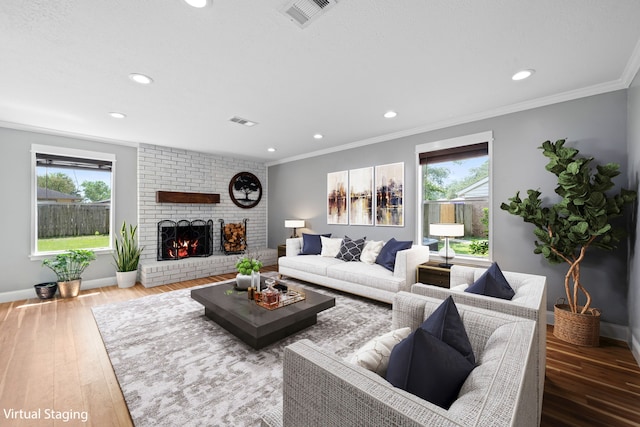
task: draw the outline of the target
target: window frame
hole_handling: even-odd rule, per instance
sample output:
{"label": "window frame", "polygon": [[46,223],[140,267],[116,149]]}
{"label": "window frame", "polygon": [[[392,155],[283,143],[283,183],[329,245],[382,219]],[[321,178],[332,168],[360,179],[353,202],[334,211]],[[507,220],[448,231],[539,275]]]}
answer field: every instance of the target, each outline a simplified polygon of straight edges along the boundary
{"label": "window frame", "polygon": [[32,144],[31,147],[31,216],[30,259],[41,259],[51,255],[66,252],[64,251],[37,251],[38,229],[37,231],[38,217],[37,186],[37,153],[44,154],[55,155],[92,160],[111,161],[111,191],[109,221],[109,247],[97,248],[89,248],[96,253],[112,252],[114,245],[115,198],[116,155],[112,153],[108,153],[55,146]]}
{"label": "window frame", "polygon": [[[491,263],[493,259],[493,194],[493,131],[486,131],[478,133],[420,144],[415,146],[415,165],[417,185],[416,186],[416,231],[415,240],[419,245],[423,246],[423,236],[424,227],[422,222],[423,196],[422,166],[420,162],[420,154],[430,152],[456,148],[486,142],[488,146],[489,168],[489,195],[488,199],[489,213],[489,233],[488,237],[489,245],[489,252],[486,258],[472,257],[457,254],[455,259],[464,260],[465,263],[478,264],[482,265]],[[431,256],[438,257],[437,252],[431,252]]]}

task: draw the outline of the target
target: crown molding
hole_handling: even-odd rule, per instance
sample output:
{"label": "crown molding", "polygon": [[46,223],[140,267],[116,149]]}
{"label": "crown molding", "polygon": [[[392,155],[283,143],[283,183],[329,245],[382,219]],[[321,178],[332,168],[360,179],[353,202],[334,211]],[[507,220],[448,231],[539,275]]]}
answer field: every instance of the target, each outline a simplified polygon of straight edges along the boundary
{"label": "crown molding", "polygon": [[[338,146],[286,158],[267,163],[267,167],[324,155],[410,136],[454,126],[528,110],[596,95],[628,88],[635,75],[604,83],[518,103],[481,112],[430,123],[426,125],[393,133],[383,135],[349,143]],[[640,67],[640,42],[634,53],[635,58],[630,59],[625,71],[631,74],[635,68],[636,73]]]}
{"label": "crown molding", "polygon": [[138,147],[140,143],[131,141],[121,140],[73,132],[41,127],[38,126],[28,125],[12,122],[2,121],[0,119],[0,127],[16,130],[25,131],[49,135],[73,138],[98,142],[134,147]]}

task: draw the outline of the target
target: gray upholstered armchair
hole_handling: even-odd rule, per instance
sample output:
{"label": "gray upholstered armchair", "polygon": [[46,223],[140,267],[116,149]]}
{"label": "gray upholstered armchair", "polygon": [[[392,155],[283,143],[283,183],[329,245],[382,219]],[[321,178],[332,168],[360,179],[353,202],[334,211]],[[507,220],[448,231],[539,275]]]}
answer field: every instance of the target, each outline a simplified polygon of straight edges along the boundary
{"label": "gray upholstered armchair", "polygon": [[[465,381],[457,398],[447,410],[393,386],[377,374],[359,366],[354,365],[338,357],[328,349],[321,349],[308,340],[301,340],[285,348],[283,370],[283,407],[264,415],[262,426],[438,426],[536,426],[538,422],[536,354],[538,350],[538,342],[535,336],[536,323],[529,319],[458,304],[458,309],[476,356],[477,365]],[[442,301],[410,293],[398,292],[393,301],[393,322],[389,330],[408,326],[415,330],[439,305]]]}
{"label": "gray upholstered armchair", "polygon": [[486,268],[452,265],[450,279],[452,290],[432,285],[417,283],[412,285],[411,292],[443,300],[451,295],[457,304],[464,304],[531,319],[537,321],[536,336],[538,340],[537,371],[538,384],[537,397],[540,415],[543,401],[546,360],[546,324],[547,294],[546,277],[537,275],[515,272],[503,271],[504,276],[516,293],[511,300],[507,300],[464,292],[465,285],[473,284],[486,270]]}

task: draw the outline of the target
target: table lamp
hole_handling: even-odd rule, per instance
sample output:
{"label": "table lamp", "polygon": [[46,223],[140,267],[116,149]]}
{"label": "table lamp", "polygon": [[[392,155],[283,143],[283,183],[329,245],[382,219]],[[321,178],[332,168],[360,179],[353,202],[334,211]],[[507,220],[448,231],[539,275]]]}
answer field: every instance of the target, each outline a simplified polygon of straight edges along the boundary
{"label": "table lamp", "polygon": [[464,224],[452,223],[436,223],[429,225],[429,234],[431,235],[445,238],[445,245],[439,252],[440,256],[445,258],[445,262],[439,264],[440,267],[447,268],[451,268],[452,264],[448,263],[449,258],[455,258],[455,251],[449,246],[449,237],[455,237],[464,236]]}
{"label": "table lamp", "polygon": [[305,221],[303,220],[289,219],[285,221],[285,228],[293,228],[293,233],[290,238],[297,238],[298,236],[296,232],[296,228],[301,228],[305,226]]}

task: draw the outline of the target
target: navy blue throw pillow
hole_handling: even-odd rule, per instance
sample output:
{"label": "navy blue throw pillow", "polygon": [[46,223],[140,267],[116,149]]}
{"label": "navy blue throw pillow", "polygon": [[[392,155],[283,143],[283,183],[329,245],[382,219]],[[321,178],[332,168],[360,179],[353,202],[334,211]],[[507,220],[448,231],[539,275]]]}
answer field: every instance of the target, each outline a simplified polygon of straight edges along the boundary
{"label": "navy blue throw pillow", "polygon": [[451,295],[421,324],[420,328],[428,332],[435,337],[452,347],[456,350],[473,365],[475,365],[475,357],[467,334],[456,306]]}
{"label": "navy blue throw pillow", "polygon": [[384,245],[377,257],[375,263],[380,265],[389,270],[393,272],[395,267],[396,253],[401,250],[411,249],[413,242],[411,241],[398,241],[394,238],[392,238]]}
{"label": "navy blue throw pillow", "polygon": [[422,328],[419,328],[408,337],[396,345],[391,352],[386,378],[391,384],[443,408],[448,409],[458,396],[459,391],[470,372],[474,369],[474,365],[470,362],[454,348],[441,341]]}
{"label": "navy blue throw pillow", "polygon": [[321,240],[320,236],[330,237],[332,233],[324,234],[310,234],[302,233],[303,243],[302,250],[299,255],[317,255],[321,253],[322,247]]}
{"label": "navy blue throw pillow", "polygon": [[511,300],[515,294],[515,292],[509,284],[501,271],[497,263],[493,263],[481,277],[465,290],[465,292],[473,293],[502,299]]}

